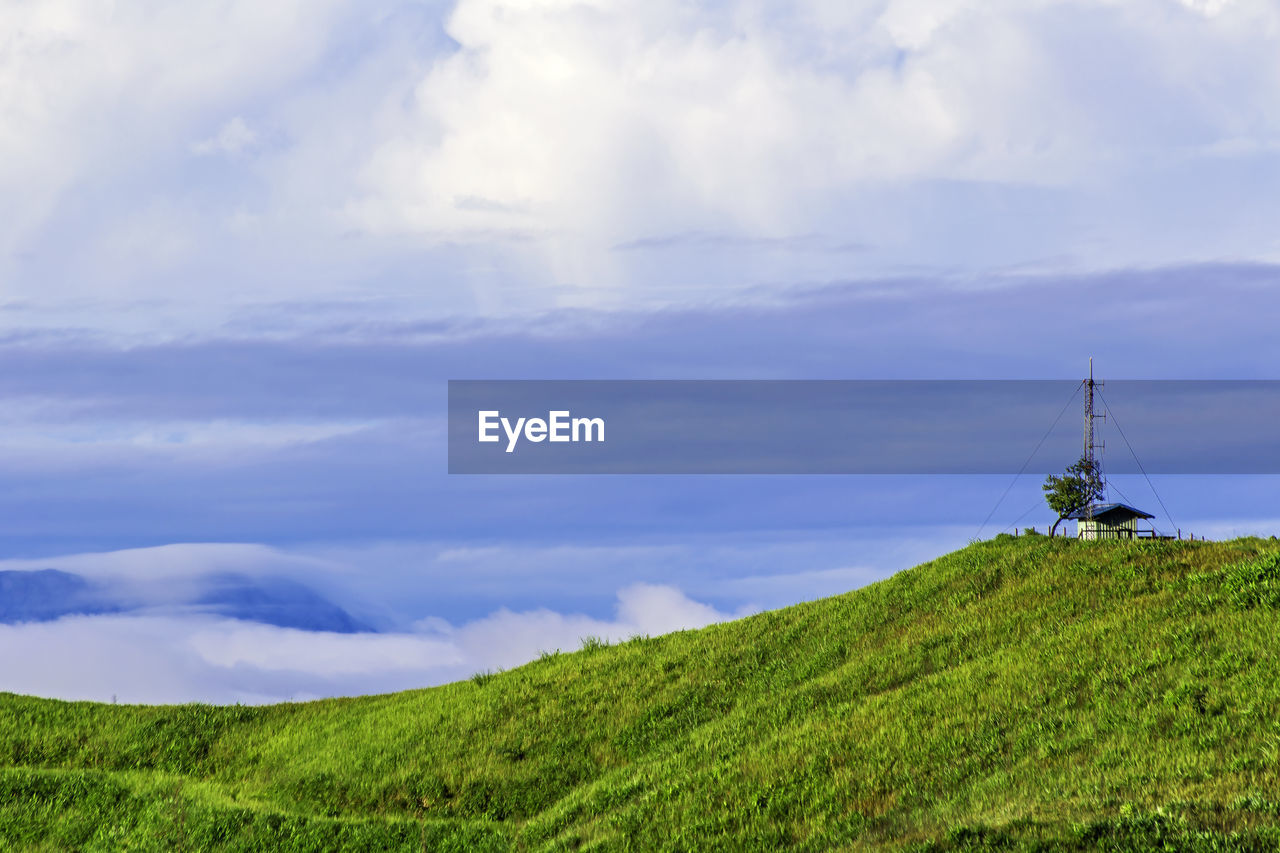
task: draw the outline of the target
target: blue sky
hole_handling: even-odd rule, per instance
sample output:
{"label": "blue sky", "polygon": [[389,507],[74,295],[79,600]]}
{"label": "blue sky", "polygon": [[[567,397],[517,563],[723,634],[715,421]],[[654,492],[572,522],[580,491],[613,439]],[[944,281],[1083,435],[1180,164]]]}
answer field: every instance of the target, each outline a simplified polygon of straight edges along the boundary
{"label": "blue sky", "polygon": [[[449,378],[1078,379],[1091,355],[1105,379],[1277,379],[1280,288],[1280,10],[1268,0],[749,2],[569,2],[549,1],[190,3],[176,9],[70,1],[0,6],[0,573],[54,569],[83,579],[95,600],[56,619],[0,623],[0,690],[124,701],[259,701],[406,688],[511,665],[592,634],[658,633],[847,590],[1004,527],[1048,524],[1035,477],[1017,481],[983,528],[1009,477],[458,477],[445,474],[445,383]],[[1173,526],[1214,536],[1280,532],[1274,477],[1156,477]],[[284,609],[319,600],[373,631],[314,631],[248,606],[268,599]],[[1142,477],[1115,481],[1138,506],[1154,504]]]}

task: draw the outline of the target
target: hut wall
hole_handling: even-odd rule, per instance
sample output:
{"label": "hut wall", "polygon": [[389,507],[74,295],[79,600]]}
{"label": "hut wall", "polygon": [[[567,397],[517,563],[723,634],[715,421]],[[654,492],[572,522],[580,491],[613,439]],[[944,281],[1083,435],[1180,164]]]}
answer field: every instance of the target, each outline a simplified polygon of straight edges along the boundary
{"label": "hut wall", "polygon": [[1130,539],[1136,537],[1137,527],[1137,519],[1132,517],[1126,520],[1112,523],[1096,520],[1080,520],[1078,536],[1084,539]]}

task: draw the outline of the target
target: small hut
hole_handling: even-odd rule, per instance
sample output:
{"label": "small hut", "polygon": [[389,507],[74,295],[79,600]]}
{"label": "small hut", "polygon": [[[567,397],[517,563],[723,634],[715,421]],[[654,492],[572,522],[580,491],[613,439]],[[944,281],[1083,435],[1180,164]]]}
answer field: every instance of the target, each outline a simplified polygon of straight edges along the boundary
{"label": "small hut", "polygon": [[1138,530],[1138,519],[1153,519],[1153,515],[1123,503],[1111,502],[1093,505],[1071,513],[1066,518],[1078,520],[1077,535],[1079,539],[1119,539],[1154,538],[1158,535],[1152,529]]}

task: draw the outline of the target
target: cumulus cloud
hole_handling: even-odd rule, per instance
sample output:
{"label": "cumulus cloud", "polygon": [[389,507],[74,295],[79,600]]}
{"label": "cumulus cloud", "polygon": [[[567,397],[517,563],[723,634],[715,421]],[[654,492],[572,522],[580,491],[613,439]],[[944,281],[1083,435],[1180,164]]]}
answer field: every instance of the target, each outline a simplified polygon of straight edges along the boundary
{"label": "cumulus cloud", "polygon": [[[704,301],[747,288],[915,270],[986,272],[1022,263],[1059,270],[1280,256],[1280,244],[1270,230],[1280,158],[1280,127],[1270,106],[1280,94],[1279,10],[1268,0],[1055,0],[806,2],[767,8],[753,2],[459,0],[450,5],[332,0],[315,5],[192,2],[181,14],[69,1],[0,6],[0,32],[17,34],[0,53],[0,229],[0,270],[28,305],[20,325],[60,321],[153,337],[203,331],[257,333],[239,312],[248,305],[340,298],[352,319],[535,312],[560,304],[622,305]],[[672,234],[716,235],[714,240],[668,240]]]}
{"label": "cumulus cloud", "polygon": [[[676,2],[587,4],[462,0],[449,17],[448,30],[461,47],[422,78],[401,133],[379,145],[362,174],[366,195],[350,209],[356,220],[374,230],[403,229],[432,232],[476,232],[538,224],[560,239],[615,238],[660,228],[709,226],[765,234],[786,234],[805,221],[806,204],[852,181],[921,175],[948,159],[964,128],[947,98],[946,81],[927,68],[896,67],[894,48],[882,26],[854,32],[840,56],[808,58],[793,42],[822,42],[825,33],[801,11],[794,22],[753,15],[744,2],[699,12]],[[486,198],[484,206],[456,204],[458,199]]]}
{"label": "cumulus cloud", "polygon": [[[1279,127],[1245,105],[1280,86],[1280,62],[1259,28],[1274,28],[1280,14],[1268,3],[1187,1],[1187,6],[1223,19],[1211,27],[1195,16],[1173,16],[1174,0],[1152,0],[1120,6],[1095,1],[960,3],[919,0],[847,4],[844,11],[816,2],[766,14],[742,1],[695,9],[677,2],[572,3],[460,0],[447,23],[460,48],[424,75],[397,134],[379,145],[360,176],[366,193],[350,210],[355,220],[373,231],[406,229],[431,234],[537,226],[550,229],[549,264],[561,263],[561,279],[609,270],[572,266],[568,248],[667,230],[706,229],[779,237],[839,222],[868,229],[867,205],[896,207],[893,186],[959,181],[1096,193],[1108,181],[1148,167],[1153,150],[1181,158],[1243,133],[1275,139]],[[881,243],[891,235],[880,229],[863,235]],[[456,200],[476,198],[487,204],[461,206]],[[920,227],[895,218],[894,228]]]}
{"label": "cumulus cloud", "polygon": [[616,619],[604,620],[543,609],[519,612],[502,609],[483,618],[455,625],[440,619],[424,620],[415,632],[376,634],[343,634],[305,631],[192,614],[179,618],[164,615],[74,616],[51,622],[0,626],[0,690],[71,699],[137,702],[262,702],[407,689],[456,680],[475,672],[515,666],[533,659],[542,651],[575,650],[587,635],[612,640],[702,626],[746,613],[727,614],[692,600],[675,588],[640,584],[619,590]]}

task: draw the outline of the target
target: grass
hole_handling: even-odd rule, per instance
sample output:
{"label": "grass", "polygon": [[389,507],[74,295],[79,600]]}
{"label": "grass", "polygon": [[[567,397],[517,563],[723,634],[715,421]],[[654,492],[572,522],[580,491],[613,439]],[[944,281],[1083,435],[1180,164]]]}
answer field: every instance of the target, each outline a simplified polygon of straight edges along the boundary
{"label": "grass", "polygon": [[1005,536],[973,545],[855,592],[700,630],[609,645],[592,638],[576,653],[547,654],[526,666],[435,688],[389,695],[259,707],[127,706],[61,702],[0,693],[0,840],[17,849],[554,850],[597,849],[1182,850],[1275,850],[1280,842],[1280,544],[1273,540],[1127,543]]}

